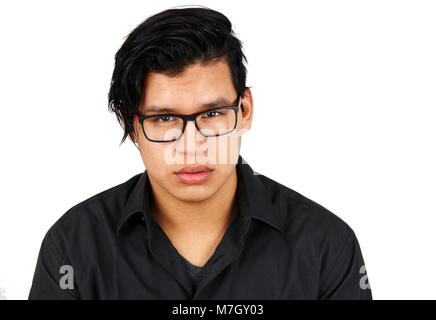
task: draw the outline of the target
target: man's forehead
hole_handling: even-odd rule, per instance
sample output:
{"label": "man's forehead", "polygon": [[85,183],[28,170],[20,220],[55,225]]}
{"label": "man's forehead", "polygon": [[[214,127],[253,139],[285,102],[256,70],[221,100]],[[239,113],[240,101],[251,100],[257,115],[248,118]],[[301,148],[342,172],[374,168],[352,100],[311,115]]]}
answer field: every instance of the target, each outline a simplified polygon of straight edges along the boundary
{"label": "man's forehead", "polygon": [[143,100],[141,104],[143,112],[166,112],[184,105],[201,108],[220,105],[231,105],[235,103],[236,93],[232,80],[231,75],[226,63],[221,61],[208,66],[202,66],[198,63],[190,66],[182,73],[176,76],[170,76],[160,73],[150,72],[145,80],[143,96]]}
{"label": "man's forehead", "polygon": [[185,67],[182,71],[176,74],[173,74],[165,72],[148,72],[144,82],[144,87],[150,89],[154,89],[155,86],[160,87],[164,85],[169,86],[191,86],[197,83],[214,81],[217,82],[221,82],[227,80],[231,80],[231,74],[230,69],[227,63],[223,61],[218,61],[220,62],[211,63],[204,65],[200,63],[196,63]]}

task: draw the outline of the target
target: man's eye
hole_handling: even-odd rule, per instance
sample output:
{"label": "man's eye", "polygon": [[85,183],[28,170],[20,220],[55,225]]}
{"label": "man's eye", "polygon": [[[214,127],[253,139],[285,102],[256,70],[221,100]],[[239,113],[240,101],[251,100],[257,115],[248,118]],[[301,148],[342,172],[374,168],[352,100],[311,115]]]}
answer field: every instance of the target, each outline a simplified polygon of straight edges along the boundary
{"label": "man's eye", "polygon": [[214,111],[210,111],[212,112],[208,112],[203,115],[206,118],[212,118],[217,117],[222,114],[220,113],[222,112]]}
{"label": "man's eye", "polygon": [[174,117],[167,115],[169,116],[163,116],[157,117],[153,119],[156,122],[168,122],[172,120],[173,120]]}

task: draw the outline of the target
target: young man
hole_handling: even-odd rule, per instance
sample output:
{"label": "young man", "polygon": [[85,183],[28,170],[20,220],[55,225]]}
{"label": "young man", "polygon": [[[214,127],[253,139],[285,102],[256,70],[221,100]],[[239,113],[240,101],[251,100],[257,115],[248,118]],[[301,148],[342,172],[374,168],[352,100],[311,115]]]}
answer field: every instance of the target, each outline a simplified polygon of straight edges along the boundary
{"label": "young man", "polygon": [[128,136],[137,146],[146,168],[144,172],[73,207],[50,228],[42,242],[29,299],[372,299],[363,259],[355,233],[346,223],[323,207],[298,193],[262,175],[255,173],[239,154],[242,133],[250,129],[253,115],[253,101],[251,91],[246,85],[245,57],[239,40],[235,37],[229,20],[221,13],[202,7],[167,10],[149,18],[132,31],[117,53],[108,102],[124,129],[123,143]]}

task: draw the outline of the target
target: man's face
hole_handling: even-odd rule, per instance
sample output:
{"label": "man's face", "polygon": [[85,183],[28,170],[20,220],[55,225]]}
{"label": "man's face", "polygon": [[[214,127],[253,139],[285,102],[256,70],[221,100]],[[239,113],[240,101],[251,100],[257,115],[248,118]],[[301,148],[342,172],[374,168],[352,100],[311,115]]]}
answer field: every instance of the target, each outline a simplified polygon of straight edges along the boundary
{"label": "man's face", "polygon": [[[214,195],[225,183],[233,173],[240,149],[241,142],[240,135],[250,129],[252,116],[252,99],[250,90],[246,90],[246,98],[240,100],[244,106],[244,115],[239,107],[237,114],[237,125],[235,130],[228,134],[216,137],[206,137],[200,134],[192,121],[188,121],[184,132],[178,141],[159,143],[150,141],[145,137],[139,122],[135,118],[135,133],[142,158],[149,175],[153,188],[158,188],[183,201],[203,201]],[[223,59],[217,62],[204,65],[197,63],[186,68],[183,73],[172,77],[164,74],[149,72],[144,84],[145,95],[139,110],[143,115],[168,114],[178,114],[187,115],[222,106],[232,106],[238,104],[237,93],[231,80],[231,73],[228,65]],[[185,167],[194,167],[200,165],[206,165],[210,171],[197,174],[180,173]],[[203,106],[223,98],[227,103],[222,102],[209,107]],[[167,109],[163,111],[155,109],[162,109]]]}

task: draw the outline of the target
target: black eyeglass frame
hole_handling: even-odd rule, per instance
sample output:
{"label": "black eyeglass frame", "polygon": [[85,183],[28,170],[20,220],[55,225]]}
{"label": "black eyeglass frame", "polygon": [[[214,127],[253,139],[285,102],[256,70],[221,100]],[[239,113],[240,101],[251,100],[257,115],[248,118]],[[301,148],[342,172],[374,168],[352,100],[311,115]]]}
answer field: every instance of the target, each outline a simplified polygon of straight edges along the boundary
{"label": "black eyeglass frame", "polygon": [[[194,121],[195,126],[200,134],[206,137],[214,137],[226,135],[234,131],[237,125],[238,121],[238,112],[240,105],[243,112],[243,106],[241,102],[242,100],[238,94],[238,104],[233,106],[224,106],[218,107],[195,113],[189,115],[175,114],[169,114],[143,115],[139,113],[135,114],[140,124],[141,124],[142,130],[147,140],[158,143],[163,143],[172,142],[180,139],[184,132],[188,121]],[[235,113],[235,123],[233,128],[229,131],[223,134],[208,135],[201,132],[198,126],[196,119],[199,115],[223,109],[232,109]],[[146,133],[144,128],[143,121],[150,118],[161,117],[164,116],[169,116],[181,118],[183,121],[183,125],[182,130],[179,136],[170,140],[154,140],[149,138]]]}

